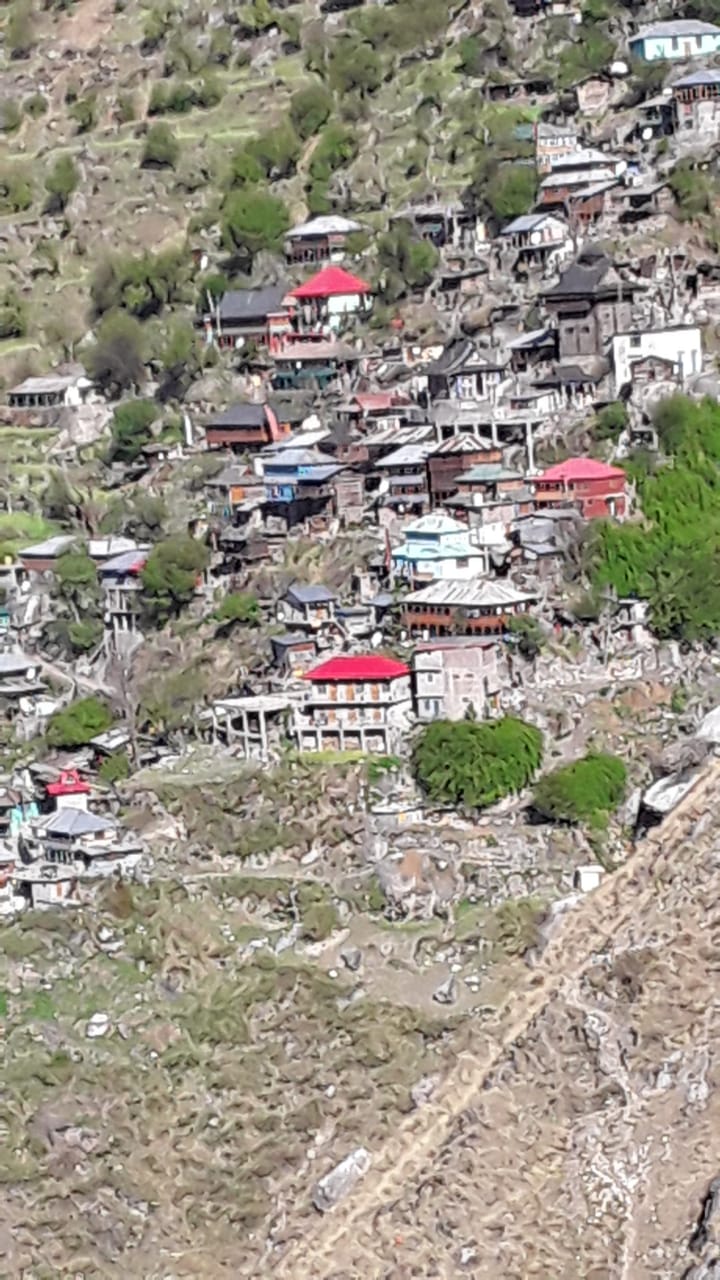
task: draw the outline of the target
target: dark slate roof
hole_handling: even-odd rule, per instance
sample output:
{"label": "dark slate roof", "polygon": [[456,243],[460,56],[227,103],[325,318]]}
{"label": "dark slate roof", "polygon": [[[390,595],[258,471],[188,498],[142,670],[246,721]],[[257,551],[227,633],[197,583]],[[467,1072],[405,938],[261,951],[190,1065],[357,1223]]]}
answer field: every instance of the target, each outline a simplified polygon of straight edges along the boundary
{"label": "dark slate roof", "polygon": [[308,636],[301,633],[286,633],[280,636],[275,636],[271,638],[271,643],[273,648],[279,650],[287,649],[297,645],[302,645],[310,643],[314,644],[314,640],[312,636]]}
{"label": "dark slate roof", "polygon": [[288,291],[289,285],[274,285],[258,289],[232,290],[225,293],[219,303],[219,313],[221,322],[230,324],[234,321],[249,322],[256,319],[263,320],[270,314],[282,309],[282,302]]}
{"label": "dark slate roof", "polygon": [[475,356],[474,344],[466,339],[458,339],[447,346],[438,359],[430,364],[427,369],[428,374],[448,374],[454,372]]}
{"label": "dark slate roof", "polygon": [[295,582],[289,587],[286,593],[286,598],[293,603],[300,605],[333,602],[336,598],[335,594],[322,584],[303,584]]}
{"label": "dark slate roof", "polygon": [[610,259],[602,253],[588,252],[580,255],[561,275],[558,284],[544,296],[551,298],[558,298],[592,294],[597,291],[612,265]]}
{"label": "dark slate roof", "polygon": [[216,427],[229,428],[237,427],[250,428],[256,428],[264,426],[266,422],[265,405],[253,403],[237,403],[221,414],[211,419],[207,426],[212,428]]}

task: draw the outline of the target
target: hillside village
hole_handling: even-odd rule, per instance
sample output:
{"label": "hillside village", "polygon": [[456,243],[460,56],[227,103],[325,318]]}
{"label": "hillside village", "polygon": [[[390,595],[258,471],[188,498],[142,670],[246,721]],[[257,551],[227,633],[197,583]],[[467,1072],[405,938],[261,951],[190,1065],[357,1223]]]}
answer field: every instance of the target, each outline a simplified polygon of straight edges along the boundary
{"label": "hillside village", "polygon": [[[122,1045],[145,1025],[127,993],[110,977],[53,1046],[45,1028],[71,1018],[64,985],[74,937],[99,964],[153,976],[165,1000],[187,999],[186,979],[195,964],[246,986],[249,1020],[260,1018],[266,991],[260,963],[303,976],[296,1017],[299,1045],[309,1030],[298,1009],[315,999],[331,1033],[336,1012],[328,982],[369,1012],[364,1035],[391,1037],[387,1009],[413,1010],[372,1069],[409,1055],[391,1090],[381,1071],[371,1076],[380,1109],[421,1107],[452,1057],[452,1021],[498,1007],[527,964],[538,964],[566,914],[608,883],[651,831],[693,794],[720,740],[720,30],[708,5],[624,6],[512,0],[502,13],[517,44],[558,40],[565,84],[534,54],[522,72],[451,11],[448,42],[478,104],[480,136],[446,134],[464,172],[443,182],[429,148],[412,178],[373,195],[373,175],[356,167],[381,155],[372,104],[390,90],[368,73],[382,43],[352,22],[369,7],[324,3],[316,15],[329,43],[314,62],[313,48],[269,5],[233,36],[284,99],[282,62],[303,54],[305,74],[290,98],[294,151],[276,118],[256,143],[230,149],[232,175],[222,201],[198,211],[203,178],[181,190],[182,239],[133,242],[150,189],[99,239],[91,210],[110,178],[114,143],[144,147],[140,170],[153,182],[174,181],[178,141],[165,118],[181,85],[167,70],[141,111],[142,61],[127,76],[135,114],[107,120],[85,84],[66,97],[81,143],[60,137],[41,219],[47,272],[32,241],[37,191],[17,189],[44,112],[56,110],[48,71],[26,120],[5,128],[0,270],[0,947],[12,1003],[27,990],[62,994],[38,1034],[57,1058],[88,1039]],[[362,1132],[354,1145],[335,1116],[330,1165],[319,1149],[289,1156],[276,1186],[272,1164],[256,1170],[258,1200],[231,1220],[256,1232],[249,1271],[263,1275],[292,1238],[272,1215],[310,1160],[325,1161],[310,1204],[324,1214],[361,1183],[371,1165]],[[79,35],[84,0],[57,17],[16,6],[4,29],[8,114],[16,89],[30,92],[34,62]],[[330,104],[349,93],[368,151],[335,138]],[[127,39],[129,60],[170,57],[172,8],[144,43]],[[184,1014],[154,1054],[151,1069],[183,1070]],[[330,82],[342,40],[359,40],[367,55],[353,80]],[[144,1226],[123,1235],[138,1251],[129,1273],[148,1274],[156,1262]],[[72,63],[82,81],[95,55],[91,9]],[[229,1003],[225,1029],[205,1028],[225,1054],[237,1034],[236,1006]],[[433,28],[419,57],[429,68],[449,53]],[[13,1272],[36,1258],[19,1229]],[[23,938],[47,929],[49,942],[23,954]],[[162,1221],[165,1242],[188,1224]]]}

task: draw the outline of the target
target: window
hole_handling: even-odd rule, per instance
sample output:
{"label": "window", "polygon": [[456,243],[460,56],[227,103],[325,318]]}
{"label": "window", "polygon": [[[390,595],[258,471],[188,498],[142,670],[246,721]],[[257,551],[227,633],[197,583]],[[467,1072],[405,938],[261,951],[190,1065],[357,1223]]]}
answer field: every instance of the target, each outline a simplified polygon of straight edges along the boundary
{"label": "window", "polygon": [[469,564],[469,557],[456,559],[456,568],[459,569],[463,568],[467,568]]}
{"label": "window", "polygon": [[672,52],[677,52],[679,48],[679,42],[678,37],[673,37],[671,44]]}
{"label": "window", "polygon": [[636,350],[641,347],[641,338],[640,334],[631,334],[629,344],[631,349]]}

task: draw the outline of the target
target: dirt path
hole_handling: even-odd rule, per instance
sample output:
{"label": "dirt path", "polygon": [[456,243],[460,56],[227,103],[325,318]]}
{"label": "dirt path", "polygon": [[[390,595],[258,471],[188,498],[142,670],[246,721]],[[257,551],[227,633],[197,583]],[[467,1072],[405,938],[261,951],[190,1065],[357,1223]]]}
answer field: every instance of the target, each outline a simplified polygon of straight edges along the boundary
{"label": "dirt path", "polygon": [[332,1274],[348,1276],[354,1273],[344,1267],[346,1247],[355,1245],[359,1234],[371,1233],[371,1217],[398,1198],[407,1186],[433,1159],[458,1117],[471,1106],[493,1070],[549,1003],[588,968],[596,954],[654,898],[656,877],[672,867],[677,845],[689,836],[706,811],[714,818],[711,804],[720,782],[720,761],[713,760],[675,812],[642,844],[628,862],[569,915],[547,947],[540,962],[492,1020],[483,1026],[483,1045],[476,1051],[463,1053],[441,1089],[427,1106],[412,1113],[375,1159],[370,1173],[358,1192],[319,1223],[316,1231],[295,1240],[273,1267],[274,1280],[324,1280]]}

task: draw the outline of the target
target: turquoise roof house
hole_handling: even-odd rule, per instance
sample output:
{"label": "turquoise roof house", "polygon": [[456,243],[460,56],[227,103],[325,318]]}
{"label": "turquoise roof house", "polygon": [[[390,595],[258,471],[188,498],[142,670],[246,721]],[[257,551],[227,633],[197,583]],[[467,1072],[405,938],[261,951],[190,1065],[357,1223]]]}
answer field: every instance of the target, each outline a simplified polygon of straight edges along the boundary
{"label": "turquoise roof house", "polygon": [[657,23],[641,29],[629,40],[630,55],[645,61],[685,61],[689,59],[712,56],[720,51],[720,28],[710,23],[692,19],[679,19]]}

